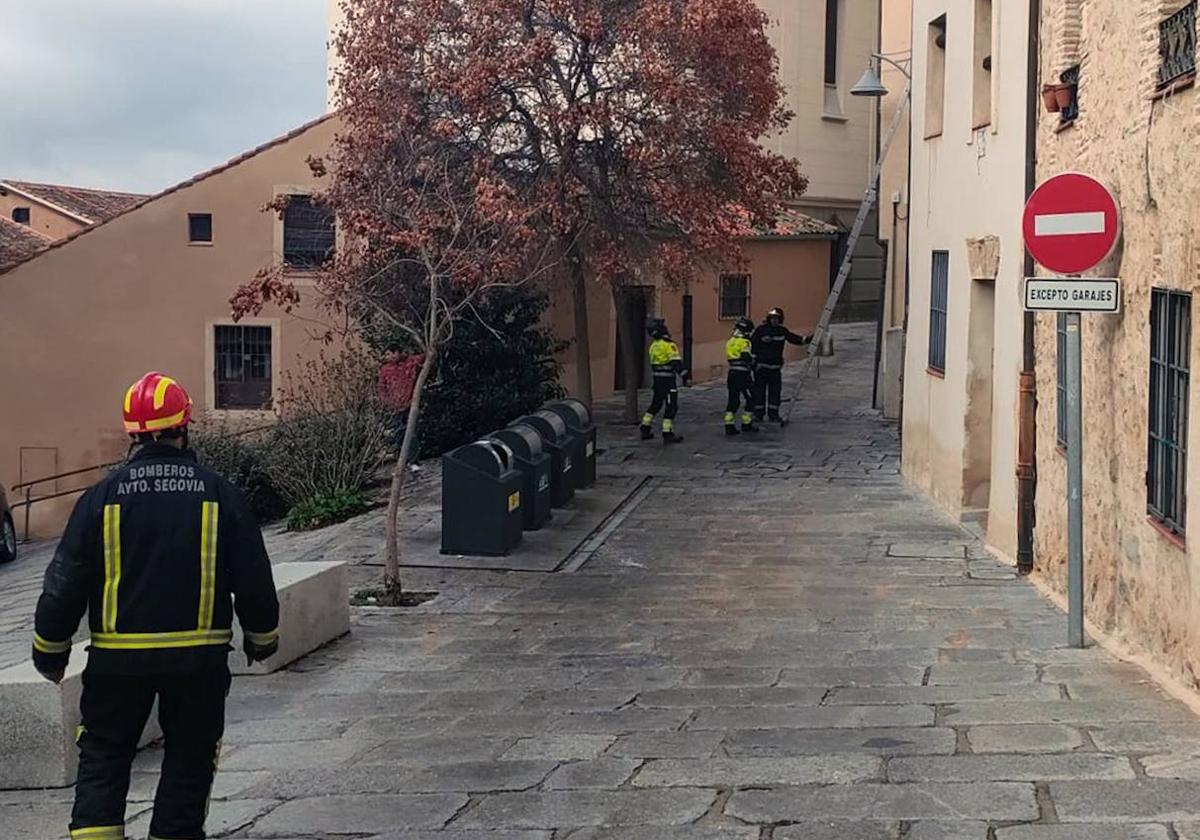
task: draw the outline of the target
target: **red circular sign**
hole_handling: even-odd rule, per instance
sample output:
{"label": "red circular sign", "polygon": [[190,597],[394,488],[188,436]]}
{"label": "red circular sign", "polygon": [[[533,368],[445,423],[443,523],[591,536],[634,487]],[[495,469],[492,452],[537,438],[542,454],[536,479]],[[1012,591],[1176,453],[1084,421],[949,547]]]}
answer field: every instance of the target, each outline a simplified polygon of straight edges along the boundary
{"label": "red circular sign", "polygon": [[1119,233],[1119,218],[1116,202],[1106,187],[1090,176],[1073,172],[1059,175],[1047,180],[1036,189],[1024,207],[1023,232],[1026,247],[1037,262],[1049,270],[1065,274],[1081,273],[1093,267],[1106,258],[1115,244]]}

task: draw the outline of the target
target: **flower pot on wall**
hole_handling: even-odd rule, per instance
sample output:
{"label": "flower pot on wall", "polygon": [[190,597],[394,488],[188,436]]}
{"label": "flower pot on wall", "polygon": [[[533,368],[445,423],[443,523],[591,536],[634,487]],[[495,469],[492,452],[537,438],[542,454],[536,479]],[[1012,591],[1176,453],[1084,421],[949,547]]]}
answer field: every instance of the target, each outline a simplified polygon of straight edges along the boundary
{"label": "flower pot on wall", "polygon": [[1042,88],[1042,95],[1044,105],[1048,113],[1056,113],[1060,111],[1056,92],[1058,85],[1046,84]]}
{"label": "flower pot on wall", "polygon": [[1072,85],[1060,85],[1055,88],[1055,93],[1057,108],[1059,111],[1067,109],[1071,106],[1074,101],[1075,95],[1075,87]]}

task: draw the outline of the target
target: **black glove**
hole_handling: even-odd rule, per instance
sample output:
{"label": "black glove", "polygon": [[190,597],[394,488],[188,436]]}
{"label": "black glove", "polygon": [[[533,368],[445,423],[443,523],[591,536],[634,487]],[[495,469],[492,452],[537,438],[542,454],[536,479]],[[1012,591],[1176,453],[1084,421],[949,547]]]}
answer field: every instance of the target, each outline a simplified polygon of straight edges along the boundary
{"label": "black glove", "polygon": [[263,661],[271,657],[278,651],[279,643],[277,638],[267,645],[258,645],[246,638],[244,639],[243,650],[247,658],[247,667],[254,663]]}

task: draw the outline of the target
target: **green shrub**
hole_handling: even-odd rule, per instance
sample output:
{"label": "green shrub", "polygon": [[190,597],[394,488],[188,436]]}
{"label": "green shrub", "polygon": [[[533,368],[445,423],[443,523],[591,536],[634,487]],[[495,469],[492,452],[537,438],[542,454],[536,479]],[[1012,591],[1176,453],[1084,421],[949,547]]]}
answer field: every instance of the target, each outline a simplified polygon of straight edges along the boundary
{"label": "green shrub", "polygon": [[547,401],[564,396],[558,379],[562,370],[555,357],[565,347],[543,323],[548,301],[544,295],[525,289],[499,289],[481,298],[474,315],[456,324],[453,338],[442,350],[435,376],[426,389],[418,428],[421,457],[433,457],[481,437],[538,408]]}
{"label": "green shrub", "polygon": [[345,521],[369,509],[369,501],[365,493],[360,490],[337,490],[330,493],[312,498],[301,502],[292,507],[287,516],[287,528],[294,531],[312,530]]}
{"label": "green shrub", "polygon": [[262,442],[249,436],[236,434],[222,426],[205,427],[199,426],[189,436],[189,442],[202,463],[228,480],[242,491],[253,513],[262,522],[274,521],[284,516],[288,509],[288,504],[271,482],[266,463],[268,454]]}

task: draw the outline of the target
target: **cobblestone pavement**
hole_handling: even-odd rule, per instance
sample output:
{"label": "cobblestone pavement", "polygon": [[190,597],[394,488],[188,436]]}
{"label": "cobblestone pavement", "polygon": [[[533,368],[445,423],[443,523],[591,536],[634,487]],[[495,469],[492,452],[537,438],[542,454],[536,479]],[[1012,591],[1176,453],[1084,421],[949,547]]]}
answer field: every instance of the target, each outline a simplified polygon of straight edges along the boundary
{"label": "cobblestone pavement", "polygon": [[[788,428],[727,442],[720,434],[721,389],[691,389],[683,395],[682,445],[640,444],[628,427],[606,426],[604,469],[612,474],[652,476],[579,571],[552,574],[413,570],[409,586],[437,588],[443,595],[416,611],[358,610],[352,634],[276,675],[236,680],[209,830],[237,838],[373,837],[402,840],[1157,840],[1200,838],[1200,721],[1156,689],[1143,673],[1096,650],[1066,650],[1064,617],[898,478],[896,430],[867,410],[872,346],[862,328],[841,328],[836,359],[826,363]],[[71,792],[0,793],[0,836],[57,838]],[[158,752],[139,755],[130,815],[131,837],[144,837]]]}

